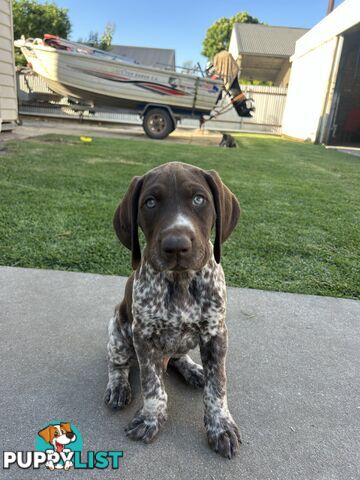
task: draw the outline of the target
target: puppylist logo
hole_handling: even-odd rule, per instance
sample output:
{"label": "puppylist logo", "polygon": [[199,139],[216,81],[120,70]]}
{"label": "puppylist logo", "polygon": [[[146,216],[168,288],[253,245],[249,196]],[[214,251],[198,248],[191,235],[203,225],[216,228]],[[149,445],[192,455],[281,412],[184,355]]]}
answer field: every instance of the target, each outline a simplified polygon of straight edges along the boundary
{"label": "puppylist logo", "polygon": [[35,451],[3,451],[3,469],[8,470],[14,466],[23,469],[37,469],[45,467],[50,470],[61,470],[68,471],[72,469],[105,469],[110,468],[115,469],[119,469],[119,461],[123,456],[123,451],[88,451],[86,456],[82,453],[83,443],[81,434],[73,424],[66,422],[54,421],[41,428],[36,437]]}

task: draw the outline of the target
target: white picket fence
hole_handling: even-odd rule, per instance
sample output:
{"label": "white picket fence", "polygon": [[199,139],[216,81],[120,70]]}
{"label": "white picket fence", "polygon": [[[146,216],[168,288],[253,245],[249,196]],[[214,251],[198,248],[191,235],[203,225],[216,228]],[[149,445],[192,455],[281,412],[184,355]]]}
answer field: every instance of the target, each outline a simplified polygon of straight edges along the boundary
{"label": "white picket fence", "polygon": [[[276,87],[245,85],[242,88],[247,97],[254,100],[255,111],[252,118],[239,117],[234,109],[206,123],[206,128],[210,130],[231,131],[263,132],[281,134],[282,119],[286,100],[287,89],[283,87]],[[36,75],[25,75],[20,72],[17,76],[19,104],[19,113],[25,115],[46,116],[60,118],[77,118],[102,122],[121,123],[141,125],[141,118],[135,113],[116,113],[108,111],[96,111],[92,113],[85,111],[75,111],[65,98],[54,99],[51,103],[37,100],[31,101],[31,92],[47,94],[51,92],[43,79]],[[196,128],[200,127],[197,119],[185,119],[181,121],[181,127]]]}

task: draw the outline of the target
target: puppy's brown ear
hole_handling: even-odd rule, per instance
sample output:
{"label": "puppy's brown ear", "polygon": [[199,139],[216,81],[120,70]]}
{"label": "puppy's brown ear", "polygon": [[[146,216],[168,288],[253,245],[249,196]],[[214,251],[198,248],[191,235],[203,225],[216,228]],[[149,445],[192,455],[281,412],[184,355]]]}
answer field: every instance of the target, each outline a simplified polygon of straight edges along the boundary
{"label": "puppy's brown ear", "polygon": [[54,427],[51,425],[49,425],[49,426],[45,428],[38,432],[38,435],[46,441],[44,442],[50,443],[50,441],[53,437],[53,435],[55,427]]}
{"label": "puppy's brown ear", "polygon": [[143,182],[143,177],[134,177],[131,182],[127,192],[115,212],[113,219],[113,226],[118,237],[122,244],[132,252],[132,267],[135,271],[141,260],[141,253],[138,232],[138,208],[139,198]]}
{"label": "puppy's brown ear", "polygon": [[240,214],[240,206],[236,197],[222,181],[217,172],[213,170],[205,172],[205,178],[211,191],[213,197],[216,215],[216,227],[214,247],[214,256],[217,263],[220,263],[221,255],[221,245],[230,235],[236,226],[238,222]]}
{"label": "puppy's brown ear", "polygon": [[60,426],[67,432],[71,432],[71,428],[70,423],[60,423]]}

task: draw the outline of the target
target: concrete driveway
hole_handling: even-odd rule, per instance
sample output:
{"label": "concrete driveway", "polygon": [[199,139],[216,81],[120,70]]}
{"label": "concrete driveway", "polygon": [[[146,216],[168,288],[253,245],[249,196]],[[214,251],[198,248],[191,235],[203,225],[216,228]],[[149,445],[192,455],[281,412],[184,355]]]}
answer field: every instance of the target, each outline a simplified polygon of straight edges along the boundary
{"label": "concrete driveway", "polygon": [[[103,123],[101,124],[89,121],[80,122],[73,120],[33,117],[23,117],[21,126],[17,126],[12,132],[2,132],[0,136],[0,141],[17,140],[49,134],[56,134],[82,136],[81,135],[94,137],[145,140],[149,140],[141,126],[135,125]],[[216,131],[212,131],[205,129],[191,129],[178,127],[170,136],[163,140],[150,140],[155,142],[167,142],[181,144],[188,144],[214,146],[218,146],[222,138],[222,134]]]}
{"label": "concrete driveway", "polygon": [[114,305],[121,298],[125,278],[76,273],[0,267],[0,342],[1,360],[0,367],[1,389],[0,404],[1,450],[34,450],[38,430],[52,420],[60,419],[74,423],[83,436],[85,450],[124,450],[119,470],[81,470],[54,473],[42,468],[38,470],[0,469],[0,475],[7,479],[71,478],[94,479],[128,479],[167,480],[171,479],[318,480],[359,480],[360,471],[360,302],[333,298],[276,293],[242,289],[229,289],[228,321],[230,340],[228,360],[229,405],[242,430],[243,442],[239,455],[232,461],[219,457],[208,448],[203,427],[202,393],[186,386],[174,372],[168,372],[166,383],[169,399],[169,419],[157,440],[149,446],[127,440],[123,430],[140,404],[138,371],[133,371],[134,402],[122,412],[111,412],[101,403],[106,382],[106,326]]}

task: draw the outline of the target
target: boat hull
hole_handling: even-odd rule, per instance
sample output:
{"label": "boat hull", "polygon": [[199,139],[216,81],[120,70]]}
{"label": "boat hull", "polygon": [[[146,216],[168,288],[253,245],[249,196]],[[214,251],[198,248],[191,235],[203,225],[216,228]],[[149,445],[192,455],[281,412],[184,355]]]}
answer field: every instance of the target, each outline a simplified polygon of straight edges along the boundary
{"label": "boat hull", "polygon": [[39,45],[24,45],[21,49],[34,71],[45,79],[51,88],[59,94],[87,102],[94,106],[110,106],[116,108],[126,108],[140,110],[149,104],[170,106],[174,112],[180,115],[196,115],[209,114],[216,104],[221,93],[221,82],[165,70],[157,69],[134,64],[128,64],[115,60],[97,58],[91,55],[84,55],[55,49],[51,47]]}

